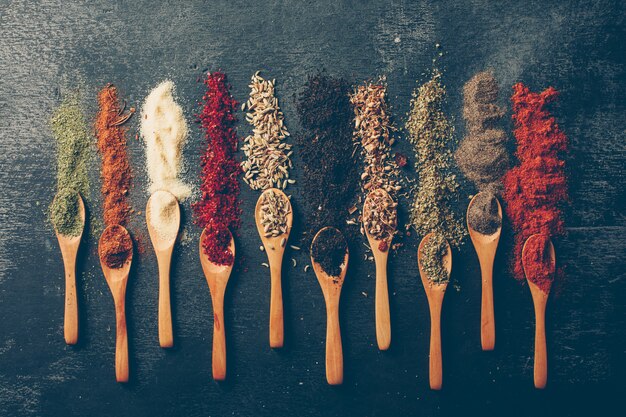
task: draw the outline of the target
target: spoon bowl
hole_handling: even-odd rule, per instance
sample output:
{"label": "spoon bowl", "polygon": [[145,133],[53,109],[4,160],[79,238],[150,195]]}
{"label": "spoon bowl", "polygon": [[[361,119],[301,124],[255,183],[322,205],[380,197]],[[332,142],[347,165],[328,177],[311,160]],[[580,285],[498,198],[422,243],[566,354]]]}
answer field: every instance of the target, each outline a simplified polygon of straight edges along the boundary
{"label": "spoon bowl", "polygon": [[[158,322],[159,343],[162,348],[168,348],[173,346],[173,332],[171,308],[170,281],[171,258],[180,225],[180,208],[176,197],[168,191],[160,190],[152,194],[147,203],[146,210],[146,219],[149,235],[156,254],[159,274],[159,289]],[[164,222],[164,231],[155,224],[156,220]]]}
{"label": "spoon bowl", "polygon": [[[269,335],[270,348],[281,348],[284,344],[284,322],[283,315],[282,278],[282,262],[285,249],[293,223],[293,211],[291,207],[290,201],[283,191],[275,188],[271,188],[264,191],[258,199],[255,209],[255,220],[258,232],[268,257],[271,277]],[[262,221],[262,211],[263,201],[270,192],[276,194],[279,198],[283,198],[286,202],[288,208],[288,212],[286,216],[286,232],[282,233],[277,236],[266,236],[265,230]]]}
{"label": "spoon bowl", "polygon": [[482,193],[478,193],[469,203],[466,216],[468,229],[471,240],[478,257],[481,271],[482,288],[481,303],[481,346],[484,351],[492,351],[495,347],[495,322],[493,292],[493,267],[499,240],[501,235],[502,213],[502,209],[497,197],[496,199],[500,221],[500,226],[495,233],[488,235],[483,234],[474,229],[471,225],[469,219],[471,209],[476,200]]}
{"label": "spoon bowl", "polygon": [[[346,246],[346,251],[343,262],[340,268],[340,274],[337,276],[331,276],[326,273],[318,262],[311,256],[312,267],[322,290],[326,306],[327,321],[326,344],[326,358],[325,362],[327,383],[331,385],[340,385],[343,381],[343,361],[342,344],[339,320],[339,303],[342,286],[344,282],[347,271],[349,258],[349,251]],[[325,227],[318,232],[314,238],[311,247],[315,244],[320,235],[324,230],[331,229],[330,227]]]}
{"label": "spoon bowl", "polygon": [[[380,350],[386,350],[390,347],[391,337],[390,311],[389,302],[387,274],[387,265],[389,252],[395,229],[390,233],[388,237],[380,240],[371,235],[368,227],[364,225],[365,233],[374,258],[376,270],[375,305],[376,337],[378,346]],[[384,189],[376,189],[368,194],[364,205],[363,219],[368,217],[370,206],[369,202],[375,193],[379,193],[385,198],[394,201]],[[394,217],[397,217],[397,209],[393,206]],[[381,245],[385,250],[380,249]]]}
{"label": "spoon bowl", "polygon": [[64,265],[65,275],[65,297],[64,320],[64,338],[67,345],[75,345],[78,341],[78,332],[79,327],[78,318],[78,305],[76,283],[76,261],[85,223],[85,208],[83,200],[77,192],[78,208],[78,212],[79,216],[82,221],[82,226],[80,232],[77,236],[69,236],[61,234],[55,228],[55,232],[61,252]]}
{"label": "spoon bowl", "polygon": [[[234,265],[219,265],[210,261],[204,250],[202,243],[206,236],[206,228],[200,236],[199,250],[201,265],[211,294],[214,321],[213,332],[212,365],[212,372],[214,380],[219,381],[223,381],[226,377],[226,348],[224,314],[224,297],[227,284]],[[229,249],[235,257],[235,246],[233,237],[229,230],[230,238]]]}
{"label": "spoon bowl", "polygon": [[[547,350],[545,330],[545,317],[546,307],[553,278],[556,261],[555,250],[552,241],[544,235],[534,234],[527,239],[522,250],[522,261],[524,270],[531,293],[533,301],[536,321],[535,332],[534,374],[534,384],[536,388],[541,389],[545,388],[547,381]],[[547,239],[547,247],[551,265],[551,279],[543,289],[539,287],[529,275],[530,269],[525,256],[529,242],[532,242],[538,239]]]}
{"label": "spoon bowl", "polygon": [[[129,256],[120,268],[110,268],[100,256],[100,261],[103,273],[112,294],[115,306],[116,318],[116,353],[115,357],[116,369],[116,378],[117,382],[128,382],[129,375],[128,341],[125,308],[125,299],[127,283],[131,266],[133,253],[131,249]],[[123,234],[124,239],[132,240],[127,230],[123,227],[119,225],[113,225],[106,228],[101,237],[99,243],[99,254],[104,242],[102,237],[108,229],[115,228],[120,228]]]}
{"label": "spoon bowl", "polygon": [[[430,342],[429,369],[429,380],[430,388],[434,390],[440,390],[442,386],[442,364],[441,341],[441,312],[444,295],[448,285],[448,281],[441,283],[432,282],[422,267],[422,253],[424,246],[435,234],[431,232],[424,237],[420,243],[418,250],[418,265],[421,279],[428,300],[431,323]],[[452,267],[452,255],[450,245],[446,241],[447,251],[442,260],[445,269],[449,278]]]}

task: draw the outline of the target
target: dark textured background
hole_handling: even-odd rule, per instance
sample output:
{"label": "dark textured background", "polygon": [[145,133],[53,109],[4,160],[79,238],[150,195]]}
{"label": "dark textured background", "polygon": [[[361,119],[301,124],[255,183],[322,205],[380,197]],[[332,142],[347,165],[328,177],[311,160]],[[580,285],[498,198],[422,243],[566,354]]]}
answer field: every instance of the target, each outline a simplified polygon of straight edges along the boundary
{"label": "dark textured background", "polygon": [[[579,414],[588,408],[605,409],[624,391],[625,288],[624,262],[626,222],[624,218],[626,95],[624,58],[625,2],[595,1],[552,2],[536,1],[231,1],[195,2],[101,1],[80,3],[48,0],[37,2],[0,0],[0,334],[0,416],[283,415],[483,415]],[[329,388],[324,377],[325,318],[322,294],[312,273],[302,273],[306,253],[288,254],[285,266],[286,348],[273,353],[268,346],[269,282],[252,217],[256,193],[243,188],[243,223],[236,253],[245,258],[240,272],[232,277],[227,294],[228,382],[218,385],[211,380],[211,321],[209,292],[197,259],[197,229],[191,224],[188,202],[184,206],[187,243],[176,248],[172,282],[176,347],[168,352],[158,347],[156,261],[148,244],[142,215],[134,216],[132,230],[145,250],[135,256],[128,290],[131,384],[121,386],[114,381],[114,306],[95,255],[96,234],[84,241],[79,264],[80,344],[70,348],[63,343],[63,269],[57,242],[44,213],[54,193],[55,172],[53,139],[48,124],[50,114],[67,88],[80,87],[89,118],[94,116],[96,90],[113,81],[136,107],[158,81],[171,77],[190,121],[204,89],[196,80],[207,70],[223,69],[229,75],[235,98],[245,100],[249,78],[258,68],[275,80],[290,131],[299,131],[293,97],[310,73],[321,68],[355,82],[386,73],[396,122],[403,124],[414,84],[430,68],[437,42],[443,46],[450,110],[460,136],[464,130],[460,112],[462,84],[477,71],[491,67],[502,86],[502,104],[508,104],[511,84],[522,80],[537,92],[551,84],[563,93],[553,111],[570,139],[571,207],[566,211],[569,236],[557,243],[557,258],[567,265],[567,278],[559,297],[551,298],[548,314],[549,386],[543,393],[532,389],[533,312],[529,290],[512,279],[506,268],[507,235],[498,258],[495,285],[497,340],[495,352],[481,353],[479,330],[480,288],[478,264],[470,244],[455,255],[454,276],[461,290],[447,292],[443,317],[444,390],[438,393],[428,390],[428,311],[415,260],[416,238],[412,237],[391,262],[392,348],[381,354],[375,346],[373,266],[356,250],[341,302],[345,360],[345,385]],[[131,191],[133,206],[142,212],[147,198],[142,142],[134,140],[138,118],[132,119],[129,146],[136,185]],[[189,168],[186,177],[197,187],[201,133],[191,122],[192,132],[185,154]],[[96,219],[100,216],[98,157],[94,158],[89,208]],[[458,209],[463,210],[472,188],[464,187]],[[290,257],[298,258],[298,269],[290,268]],[[409,150],[401,138],[398,149]]]}

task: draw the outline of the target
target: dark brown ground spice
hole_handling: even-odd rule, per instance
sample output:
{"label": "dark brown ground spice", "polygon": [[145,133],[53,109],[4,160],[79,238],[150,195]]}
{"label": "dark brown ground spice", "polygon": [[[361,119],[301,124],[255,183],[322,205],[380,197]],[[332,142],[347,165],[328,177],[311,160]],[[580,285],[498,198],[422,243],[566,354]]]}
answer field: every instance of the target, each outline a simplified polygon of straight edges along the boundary
{"label": "dark brown ground spice", "polygon": [[488,192],[484,192],[478,194],[475,198],[468,212],[468,223],[473,229],[484,235],[490,235],[496,232],[501,226],[502,222],[498,212],[498,204],[495,196]]}
{"label": "dark brown ground spice", "polygon": [[349,208],[353,206],[359,187],[358,165],[354,153],[352,137],[352,121],[353,115],[349,100],[349,86],[345,80],[320,73],[309,77],[303,89],[297,97],[297,111],[304,131],[295,139],[302,159],[304,173],[300,181],[302,196],[301,200],[304,220],[303,224],[307,225],[305,241],[309,242],[317,231],[326,226],[333,226],[344,232],[350,241],[358,234],[358,225],[349,226],[345,223],[349,215]]}
{"label": "dark brown ground spice", "polygon": [[110,268],[115,269],[120,268],[128,261],[132,254],[133,246],[129,233],[121,226],[117,225],[114,225],[105,229],[101,237],[100,243],[98,247],[99,255],[102,261]]}
{"label": "dark brown ground spice", "polygon": [[311,255],[315,262],[319,263],[323,271],[330,276],[335,277],[339,276],[341,272],[341,267],[343,263],[347,249],[347,244],[345,238],[339,230],[331,227],[322,230],[313,242],[311,248]]}

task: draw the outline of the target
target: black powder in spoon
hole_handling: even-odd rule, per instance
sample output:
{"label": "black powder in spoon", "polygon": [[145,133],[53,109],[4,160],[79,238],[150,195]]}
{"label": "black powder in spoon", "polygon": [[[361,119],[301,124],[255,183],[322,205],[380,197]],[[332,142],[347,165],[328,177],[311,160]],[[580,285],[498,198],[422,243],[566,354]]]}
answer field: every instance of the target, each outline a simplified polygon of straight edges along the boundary
{"label": "black powder in spoon", "polygon": [[497,199],[494,195],[488,192],[483,192],[478,194],[472,203],[468,213],[468,224],[475,230],[484,235],[490,235],[496,232],[501,226],[501,219],[499,215]]}
{"label": "black powder in spoon", "polygon": [[327,228],[322,230],[314,240],[311,247],[311,255],[315,262],[319,263],[323,271],[330,276],[337,277],[341,274],[341,267],[343,263],[347,249],[347,244],[345,239],[341,232],[334,228]]}

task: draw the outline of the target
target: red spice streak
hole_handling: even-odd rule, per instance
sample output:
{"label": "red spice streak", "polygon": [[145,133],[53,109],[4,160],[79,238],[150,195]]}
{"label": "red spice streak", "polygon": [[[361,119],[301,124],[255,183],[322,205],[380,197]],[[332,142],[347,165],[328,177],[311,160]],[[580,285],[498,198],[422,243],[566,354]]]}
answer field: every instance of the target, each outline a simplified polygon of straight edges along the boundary
{"label": "red spice streak", "polygon": [[549,112],[545,110],[546,105],[556,99],[558,92],[551,87],[540,93],[533,93],[520,82],[513,87],[514,92],[511,98],[513,109],[513,118],[515,125],[514,135],[517,142],[516,155],[520,164],[505,174],[503,181],[505,189],[503,196],[507,216],[510,220],[515,233],[514,239],[513,272],[515,278],[522,281],[525,277],[522,262],[522,248],[527,238],[533,234],[543,234],[549,237],[564,235],[564,223],[559,206],[568,200],[566,178],[563,160],[559,158],[559,154],[567,150],[567,138]]}
{"label": "red spice streak", "polygon": [[234,255],[229,249],[230,237],[229,230],[238,229],[240,222],[239,194],[240,190],[237,177],[242,170],[235,156],[238,140],[235,129],[237,103],[230,94],[230,86],[227,82],[225,74],[217,72],[208,75],[204,81],[206,91],[203,97],[204,105],[198,118],[204,131],[207,148],[201,160],[202,170],[201,199],[193,205],[196,221],[199,226],[206,229],[205,238],[202,245],[209,260],[218,265],[233,265]]}
{"label": "red spice streak", "polygon": [[526,275],[530,281],[534,283],[544,292],[548,291],[554,279],[555,267],[552,261],[549,248],[547,236],[543,235],[542,238],[534,238],[526,243],[523,255],[523,259],[525,266]]}

